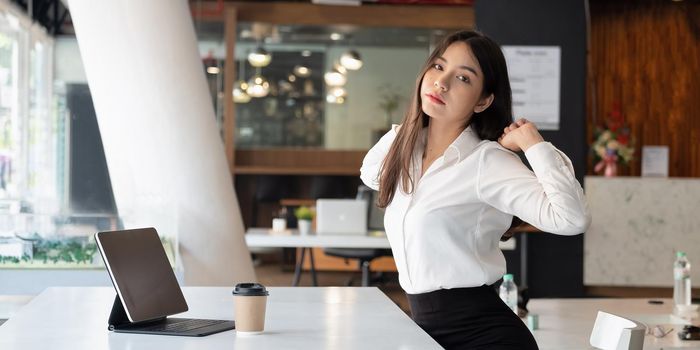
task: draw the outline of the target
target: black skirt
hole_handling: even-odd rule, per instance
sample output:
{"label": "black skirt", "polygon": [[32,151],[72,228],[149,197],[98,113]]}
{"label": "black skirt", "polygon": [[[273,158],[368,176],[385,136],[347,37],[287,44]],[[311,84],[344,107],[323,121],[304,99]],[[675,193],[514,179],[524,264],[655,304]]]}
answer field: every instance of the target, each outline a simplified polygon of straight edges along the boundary
{"label": "black skirt", "polygon": [[488,286],[470,288],[443,289],[421,294],[407,294],[413,320],[445,349],[515,349],[524,350],[539,349],[532,334],[521,319],[511,310],[504,303],[493,288]]}

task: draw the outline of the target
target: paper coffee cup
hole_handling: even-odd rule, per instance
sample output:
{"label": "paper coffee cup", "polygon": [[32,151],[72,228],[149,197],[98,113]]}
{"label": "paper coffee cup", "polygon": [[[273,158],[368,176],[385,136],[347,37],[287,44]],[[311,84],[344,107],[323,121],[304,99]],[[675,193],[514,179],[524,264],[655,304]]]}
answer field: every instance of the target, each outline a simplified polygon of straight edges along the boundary
{"label": "paper coffee cup", "polygon": [[234,297],[235,323],[235,328],[238,333],[242,334],[258,334],[263,332],[264,328],[267,297],[269,293],[264,286],[258,283],[241,283],[236,285],[232,293]]}

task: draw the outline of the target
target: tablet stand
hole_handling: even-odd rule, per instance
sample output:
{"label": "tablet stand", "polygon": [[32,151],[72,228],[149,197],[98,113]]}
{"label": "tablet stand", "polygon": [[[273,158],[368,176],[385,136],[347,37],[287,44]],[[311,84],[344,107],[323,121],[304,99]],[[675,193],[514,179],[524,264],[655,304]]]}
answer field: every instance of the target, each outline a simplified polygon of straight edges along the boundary
{"label": "tablet stand", "polygon": [[130,321],[126,313],[122,303],[118,295],[116,295],[110,314],[108,321],[108,330],[113,331],[117,329],[123,328],[126,326],[135,325],[157,321],[164,319],[164,318],[154,320],[150,320],[146,322],[141,322],[135,323]]}

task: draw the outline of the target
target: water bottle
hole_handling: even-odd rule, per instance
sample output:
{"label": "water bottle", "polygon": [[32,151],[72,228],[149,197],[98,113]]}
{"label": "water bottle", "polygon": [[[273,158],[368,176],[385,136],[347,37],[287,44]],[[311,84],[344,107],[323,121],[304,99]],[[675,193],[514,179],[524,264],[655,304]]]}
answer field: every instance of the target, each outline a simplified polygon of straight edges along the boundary
{"label": "water bottle", "polygon": [[518,300],[518,292],[517,287],[513,280],[513,274],[507,274],[503,276],[503,282],[500,287],[499,292],[500,297],[504,302],[513,312],[518,313],[518,308],[517,304]]}
{"label": "water bottle", "polygon": [[676,305],[691,305],[691,288],[690,271],[691,265],[687,258],[685,253],[680,251],[676,253],[676,259],[674,263],[674,301]]}

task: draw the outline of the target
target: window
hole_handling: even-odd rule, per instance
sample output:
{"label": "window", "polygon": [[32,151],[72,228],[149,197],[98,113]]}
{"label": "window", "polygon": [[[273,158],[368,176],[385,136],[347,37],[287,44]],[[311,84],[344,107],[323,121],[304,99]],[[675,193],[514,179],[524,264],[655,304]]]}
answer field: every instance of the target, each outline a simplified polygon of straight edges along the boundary
{"label": "window", "polygon": [[52,93],[52,55],[53,41],[40,26],[31,23],[26,16],[6,4],[0,4],[0,73],[0,263],[15,262],[32,258],[38,245],[37,236],[56,232],[56,215],[60,213],[62,199],[59,191],[62,187],[65,144],[62,139],[66,129],[58,122],[57,113],[51,109]]}
{"label": "window", "polygon": [[[58,163],[57,150],[63,146],[56,141],[60,130],[57,128],[56,115],[50,110],[51,84],[51,55],[52,39],[37,26],[25,23],[7,10],[0,17],[0,190],[0,200],[3,204],[1,208],[5,214],[29,213],[43,215],[54,215],[59,209],[57,186]],[[15,231],[18,223],[13,222]]]}

